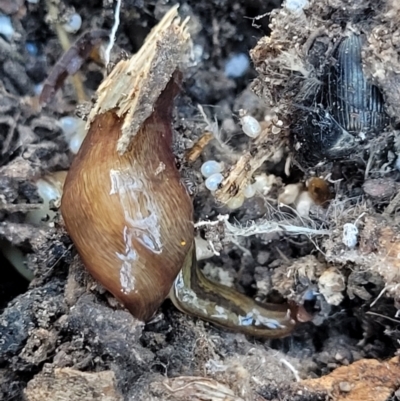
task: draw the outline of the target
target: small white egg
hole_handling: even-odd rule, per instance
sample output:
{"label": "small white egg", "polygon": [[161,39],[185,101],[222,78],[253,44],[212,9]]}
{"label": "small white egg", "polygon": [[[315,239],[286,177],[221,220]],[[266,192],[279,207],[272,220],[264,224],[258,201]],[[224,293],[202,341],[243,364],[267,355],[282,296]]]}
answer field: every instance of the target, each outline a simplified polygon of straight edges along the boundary
{"label": "small white egg", "polygon": [[229,200],[226,206],[232,210],[240,208],[243,205],[245,198],[243,194],[240,194],[235,197]]}
{"label": "small white egg", "polygon": [[223,180],[223,176],[221,173],[217,173],[212,175],[206,179],[205,184],[206,188],[210,190],[211,191],[216,191]]}
{"label": "small white egg", "polygon": [[229,58],[225,66],[225,70],[224,72],[227,77],[232,78],[238,78],[244,75],[250,66],[250,61],[248,56],[244,53],[238,53],[240,54],[235,54]]}
{"label": "small white egg", "polygon": [[207,178],[214,174],[220,173],[222,170],[222,164],[214,160],[210,160],[203,163],[203,165],[201,167],[201,172],[204,177]]}
{"label": "small white egg", "polygon": [[278,202],[281,204],[289,205],[294,203],[298,197],[300,193],[301,188],[301,184],[289,184],[285,186],[283,193],[281,193],[278,197]]}
{"label": "small white egg", "polygon": [[82,25],[82,20],[81,16],[77,13],[75,13],[71,15],[68,20],[63,26],[66,32],[70,33],[74,33],[78,32]]}
{"label": "small white egg", "polygon": [[248,115],[241,117],[241,122],[243,131],[246,135],[252,138],[255,138],[259,136],[261,132],[261,126],[259,122],[253,117]]}
{"label": "small white egg", "polygon": [[297,213],[301,217],[308,217],[311,207],[315,204],[308,191],[303,191],[298,197],[295,204]]}
{"label": "small white egg", "polygon": [[72,136],[69,142],[69,147],[70,151],[74,154],[77,154],[80,148],[85,137],[82,135],[77,134],[77,135]]}
{"label": "small white egg", "polygon": [[58,123],[64,134],[68,137],[74,135],[78,129],[80,120],[78,118],[69,116],[66,116],[59,119]]}
{"label": "small white egg", "polygon": [[86,135],[85,125],[84,121],[78,118],[69,116],[66,116],[59,119],[58,124],[62,130],[64,134],[66,142],[67,142],[72,153],[77,154],[82,143]]}
{"label": "small white egg", "polygon": [[250,198],[254,197],[255,193],[256,193],[256,189],[255,189],[254,185],[250,184],[244,189],[243,194],[245,198]]}

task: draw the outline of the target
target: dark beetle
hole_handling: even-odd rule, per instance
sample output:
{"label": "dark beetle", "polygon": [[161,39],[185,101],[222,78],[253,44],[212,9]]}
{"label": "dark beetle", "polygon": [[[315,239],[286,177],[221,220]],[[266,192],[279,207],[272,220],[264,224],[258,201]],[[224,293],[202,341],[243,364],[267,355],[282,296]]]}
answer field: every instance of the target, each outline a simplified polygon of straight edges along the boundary
{"label": "dark beetle", "polygon": [[320,90],[311,106],[298,106],[302,111],[303,118],[295,124],[294,131],[296,140],[302,145],[299,150],[305,160],[312,162],[316,162],[326,159],[330,160],[343,158],[349,155],[355,150],[357,143],[373,134],[379,134],[388,123],[388,117],[384,110],[384,101],[378,88],[367,81],[362,70],[362,59],[361,54],[362,42],[360,36],[351,34],[342,40],[334,54],[336,61],[325,76],[325,84]]}

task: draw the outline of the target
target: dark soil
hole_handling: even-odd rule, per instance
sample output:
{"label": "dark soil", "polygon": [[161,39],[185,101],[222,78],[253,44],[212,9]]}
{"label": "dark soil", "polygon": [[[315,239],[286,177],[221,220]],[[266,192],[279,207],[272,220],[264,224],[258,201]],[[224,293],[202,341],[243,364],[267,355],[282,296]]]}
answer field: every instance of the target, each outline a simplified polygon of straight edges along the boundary
{"label": "dark soil", "polygon": [[[218,215],[230,213],[229,221],[243,224],[268,218],[282,221],[282,213],[276,213],[277,195],[283,185],[338,171],[337,183],[328,183],[336,201],[327,209],[320,208],[310,216],[310,226],[331,231],[329,236],[288,235],[284,231],[225,239],[224,230],[206,228],[198,232],[222,252],[199,264],[212,279],[228,282],[242,292],[263,301],[278,301],[288,298],[303,304],[314,318],[311,322],[300,324],[290,337],[274,340],[251,338],[217,328],[208,323],[182,314],[167,299],[153,321],[145,325],[133,318],[114,298],[92,279],[83,267],[58,214],[53,220],[34,225],[26,221],[26,214],[41,203],[35,184],[37,178],[49,172],[68,169],[73,157],[57,123],[60,117],[74,114],[78,104],[71,79],[67,81],[50,104],[41,110],[37,104],[37,91],[63,52],[53,26],[46,16],[46,2],[29,3],[0,0],[0,10],[9,13],[15,32],[12,38],[0,36],[0,239],[3,249],[11,244],[26,255],[26,265],[34,278],[29,284],[0,253],[0,400],[22,400],[24,390],[33,378],[52,377],[56,368],[71,368],[84,372],[113,371],[117,391],[127,400],[150,400],[177,399],[162,386],[163,379],[184,376],[205,376],[218,380],[246,400],[323,400],[326,394],[298,394],[293,386],[295,377],[282,359],[296,369],[301,379],[317,377],[362,358],[386,359],[395,355],[399,341],[398,322],[395,316],[400,300],[398,262],[388,262],[391,272],[379,270],[385,266],[384,246],[379,239],[390,229],[388,242],[398,240],[398,223],[395,206],[391,215],[381,217],[397,194],[400,180],[398,157],[398,79],[393,72],[398,62],[388,49],[382,50],[384,38],[364,48],[366,74],[382,90],[391,123],[380,136],[372,135],[351,156],[338,160],[306,160],[303,152],[296,153],[295,143],[301,134],[288,134],[284,155],[279,160],[266,162],[259,171],[278,176],[278,186],[268,196],[248,198],[242,207],[233,211],[219,204],[205,186],[199,170],[203,161],[216,158],[232,166],[250,146],[239,125],[239,110],[244,109],[262,121],[266,109],[276,106],[283,121],[298,130],[307,119],[307,112],[295,110],[307,80],[323,81],[333,56],[329,49],[350,24],[366,35],[381,27],[392,31],[393,49],[400,49],[395,10],[397,6],[390,1],[313,1],[306,11],[307,24],[275,12],[268,14],[280,5],[278,1],[214,0],[181,2],[180,14],[191,17],[190,29],[197,53],[196,60],[186,71],[182,93],[176,104],[174,127],[176,132],[175,150],[178,158],[193,145],[207,128],[197,106],[202,105],[211,121],[216,118],[222,130],[222,140],[228,147],[212,142],[189,171],[184,171],[194,186],[195,220],[216,220]],[[149,32],[172,5],[166,1],[124,0],[116,45],[130,54],[136,52]],[[82,16],[83,24],[78,34],[69,36],[72,42],[84,31],[96,28],[110,29],[114,21],[114,5],[109,0],[71,1],[61,1],[61,10],[68,12],[73,8]],[[80,71],[88,101],[106,73],[101,65],[89,60]],[[225,76],[225,65],[233,54],[252,51],[252,63],[241,77],[233,78]],[[299,55],[310,74],[306,80],[296,68],[288,69],[275,53],[275,45]],[[345,248],[342,241],[343,225],[359,219],[361,223],[358,251]],[[373,74],[380,68],[379,51],[389,67],[387,74]],[[292,173],[288,178],[284,171],[286,157],[290,154],[293,160]],[[321,277],[328,272],[334,272],[325,290],[321,290]],[[259,41],[273,30],[272,43]],[[311,97],[301,99],[307,108],[312,106]],[[311,46],[306,57],[302,52],[306,42]],[[368,166],[373,149],[376,154]],[[26,399],[36,399],[30,392]],[[310,290],[313,296],[305,301]]]}

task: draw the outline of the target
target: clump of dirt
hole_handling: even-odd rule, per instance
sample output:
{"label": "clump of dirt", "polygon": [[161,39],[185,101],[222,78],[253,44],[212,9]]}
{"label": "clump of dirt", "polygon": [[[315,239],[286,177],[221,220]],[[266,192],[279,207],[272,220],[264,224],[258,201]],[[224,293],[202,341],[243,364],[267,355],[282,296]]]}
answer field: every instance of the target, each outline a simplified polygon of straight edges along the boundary
{"label": "clump of dirt", "polygon": [[[50,2],[0,1],[0,9],[15,31],[10,37],[0,29],[1,84],[0,89],[0,246],[5,258],[2,269],[4,280],[0,285],[0,395],[7,400],[59,399],[63,388],[71,383],[93,399],[198,399],[224,397],[232,400],[325,399],[330,390],[318,383],[310,391],[296,384],[296,380],[313,379],[366,358],[393,358],[398,347],[397,312],[400,297],[398,195],[400,178],[399,163],[398,114],[400,86],[398,81],[400,34],[398,22],[399,8],[394,0],[369,1],[319,0],[288,2],[239,1],[181,2],[179,11],[183,17],[190,16],[189,29],[193,42],[191,64],[186,68],[181,98],[176,101],[174,150],[186,184],[190,187],[195,208],[196,231],[212,257],[200,264],[205,274],[260,301],[282,302],[283,298],[304,306],[313,320],[299,325],[289,338],[271,340],[250,338],[214,327],[210,324],[180,313],[166,300],[155,319],[145,325],[134,318],[86,272],[62,223],[57,204],[50,205],[56,216],[33,225],[27,216],[43,202],[34,182],[47,173],[68,169],[74,156],[60,124],[60,117],[72,116],[81,105],[72,79],[68,79],[50,104],[41,109],[36,98],[43,82],[63,52],[57,31],[57,22],[64,23],[69,15],[78,12],[83,22],[79,32],[68,37],[72,43],[83,30],[112,28],[115,4],[110,1],[55,1],[60,20],[55,22],[48,8]],[[329,94],[332,70],[337,63],[339,45],[350,35],[362,36],[361,56],[364,78],[383,94],[384,110],[391,121],[378,131],[353,134],[355,146],[350,154],[331,158],[309,144],[320,139],[308,137],[310,124],[320,127],[334,112],[324,100]],[[124,0],[114,52],[136,53],[148,33],[172,6],[162,1]],[[93,95],[107,70],[95,60],[88,60],[79,72],[85,97],[83,104],[90,108]],[[216,194],[209,191],[199,170],[204,161],[213,159],[225,162],[224,181]],[[186,164],[183,157],[207,130],[214,136],[191,166]],[[263,132],[254,141],[243,134],[241,126],[243,112],[259,120]],[[309,182],[319,176],[326,183],[330,193],[322,203]],[[263,182],[262,189],[249,199],[240,196],[245,186]],[[243,204],[232,208],[232,199],[240,199]],[[398,384],[394,379],[387,391],[395,391]],[[283,202],[294,190],[293,202]],[[243,72],[235,74],[244,59]]]}

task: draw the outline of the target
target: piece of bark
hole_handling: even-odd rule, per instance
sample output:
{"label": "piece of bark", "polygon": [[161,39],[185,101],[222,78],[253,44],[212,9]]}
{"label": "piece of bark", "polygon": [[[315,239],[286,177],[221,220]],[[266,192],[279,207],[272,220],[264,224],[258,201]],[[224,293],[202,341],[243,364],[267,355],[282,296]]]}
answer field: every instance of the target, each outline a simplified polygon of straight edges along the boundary
{"label": "piece of bark", "polygon": [[400,365],[398,356],[386,361],[382,362],[372,359],[362,359],[348,366],[339,367],[330,374],[317,379],[312,379],[304,380],[298,384],[307,391],[316,392],[325,392],[331,395],[332,399],[336,401],[387,401],[392,393],[400,386]]}

